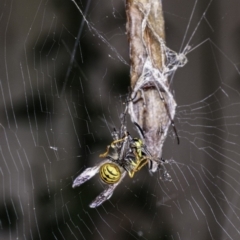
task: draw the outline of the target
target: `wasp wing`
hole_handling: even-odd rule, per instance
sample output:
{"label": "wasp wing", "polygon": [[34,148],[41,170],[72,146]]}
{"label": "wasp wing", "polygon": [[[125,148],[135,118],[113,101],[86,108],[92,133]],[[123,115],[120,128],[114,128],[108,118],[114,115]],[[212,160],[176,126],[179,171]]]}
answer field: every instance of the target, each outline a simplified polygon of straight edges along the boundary
{"label": "wasp wing", "polygon": [[91,168],[88,168],[83,171],[74,181],[72,186],[73,188],[77,187],[81,185],[85,182],[87,181],[98,173],[101,166],[102,165],[108,162],[111,162],[108,160],[104,160],[106,161],[103,161],[99,164]]}
{"label": "wasp wing", "polygon": [[120,179],[119,182],[118,182],[114,184],[109,184],[107,188],[89,205],[91,207],[89,208],[94,208],[100,206],[100,205],[111,197],[115,189],[121,182],[125,176],[126,175],[126,171],[124,171],[124,173],[123,171]]}

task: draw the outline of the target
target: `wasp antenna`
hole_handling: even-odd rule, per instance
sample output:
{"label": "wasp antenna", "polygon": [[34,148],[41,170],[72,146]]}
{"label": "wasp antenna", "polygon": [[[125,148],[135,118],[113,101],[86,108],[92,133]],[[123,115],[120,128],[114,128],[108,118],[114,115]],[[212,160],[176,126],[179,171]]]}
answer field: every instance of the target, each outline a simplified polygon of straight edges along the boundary
{"label": "wasp antenna", "polygon": [[134,122],[135,125],[141,134],[139,135],[142,135],[142,138],[145,138],[143,130],[139,125],[138,123]]}
{"label": "wasp antenna", "polygon": [[177,135],[177,140],[178,146],[180,143],[180,141],[178,136]]}
{"label": "wasp antenna", "polygon": [[174,131],[175,135],[176,136],[178,145],[180,144],[180,140],[178,135],[177,130],[175,126],[174,121],[171,121],[171,124]]}

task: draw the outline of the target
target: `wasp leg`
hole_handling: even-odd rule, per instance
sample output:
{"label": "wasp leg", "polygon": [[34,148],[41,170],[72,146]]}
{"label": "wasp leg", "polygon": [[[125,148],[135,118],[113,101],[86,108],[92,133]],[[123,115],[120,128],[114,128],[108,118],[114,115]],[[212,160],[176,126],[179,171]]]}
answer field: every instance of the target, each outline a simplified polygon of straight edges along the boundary
{"label": "wasp leg", "polygon": [[137,163],[132,162],[132,164],[134,167],[134,169],[128,172],[130,178],[133,178],[134,174],[140,170],[148,163],[148,159],[146,158],[145,158],[141,160],[137,160]]}
{"label": "wasp leg", "polygon": [[117,143],[124,141],[126,137],[124,137],[124,138],[113,141],[110,145],[107,146],[107,149],[105,153],[99,155],[100,158],[104,158],[108,156],[107,155],[109,154],[109,149],[112,148],[114,149],[115,148]]}

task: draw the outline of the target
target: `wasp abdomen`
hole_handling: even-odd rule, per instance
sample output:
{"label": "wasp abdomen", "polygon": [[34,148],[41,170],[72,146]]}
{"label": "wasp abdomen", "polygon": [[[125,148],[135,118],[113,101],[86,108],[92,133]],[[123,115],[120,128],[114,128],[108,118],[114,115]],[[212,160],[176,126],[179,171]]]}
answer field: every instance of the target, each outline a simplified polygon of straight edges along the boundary
{"label": "wasp abdomen", "polygon": [[106,163],[102,165],[100,169],[100,177],[102,181],[108,184],[113,184],[118,182],[121,176],[121,172],[119,168],[116,164],[110,163]]}

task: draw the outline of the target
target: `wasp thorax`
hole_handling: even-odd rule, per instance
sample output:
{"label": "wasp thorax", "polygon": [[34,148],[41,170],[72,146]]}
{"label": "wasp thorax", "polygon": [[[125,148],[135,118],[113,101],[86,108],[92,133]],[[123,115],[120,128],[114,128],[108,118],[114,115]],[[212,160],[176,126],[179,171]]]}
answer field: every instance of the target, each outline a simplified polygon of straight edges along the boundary
{"label": "wasp thorax", "polygon": [[121,172],[119,168],[116,164],[110,163],[104,163],[100,168],[100,177],[102,181],[108,184],[113,184],[118,182],[121,176]]}

